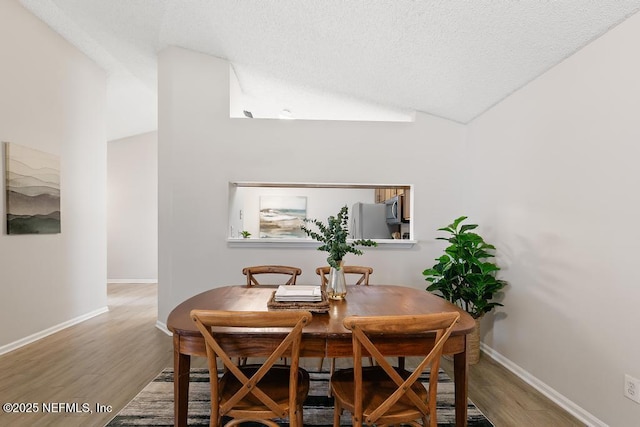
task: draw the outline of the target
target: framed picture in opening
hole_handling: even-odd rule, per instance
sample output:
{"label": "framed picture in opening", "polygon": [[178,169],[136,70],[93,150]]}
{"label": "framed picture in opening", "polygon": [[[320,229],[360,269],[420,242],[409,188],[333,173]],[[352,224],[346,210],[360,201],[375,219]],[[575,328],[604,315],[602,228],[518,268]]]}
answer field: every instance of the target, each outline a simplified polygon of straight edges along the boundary
{"label": "framed picture in opening", "polygon": [[270,196],[260,196],[260,238],[305,238],[306,234],[301,229],[306,217],[306,212],[307,198],[302,196]]}

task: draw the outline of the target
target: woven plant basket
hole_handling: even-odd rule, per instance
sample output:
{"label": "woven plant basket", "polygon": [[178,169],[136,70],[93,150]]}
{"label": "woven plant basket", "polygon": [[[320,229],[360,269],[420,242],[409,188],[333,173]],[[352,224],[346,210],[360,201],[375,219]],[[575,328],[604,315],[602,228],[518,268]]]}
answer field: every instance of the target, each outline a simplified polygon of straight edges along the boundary
{"label": "woven plant basket", "polygon": [[480,356],[480,333],[479,335],[480,327],[480,319],[475,319],[475,325],[474,329],[467,337],[467,360],[469,365],[473,365],[478,363]]}

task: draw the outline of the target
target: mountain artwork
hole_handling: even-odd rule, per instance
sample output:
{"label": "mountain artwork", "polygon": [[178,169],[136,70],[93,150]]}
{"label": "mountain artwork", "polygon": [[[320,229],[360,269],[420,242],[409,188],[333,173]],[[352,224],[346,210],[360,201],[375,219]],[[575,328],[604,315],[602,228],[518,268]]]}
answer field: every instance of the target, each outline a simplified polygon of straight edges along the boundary
{"label": "mountain artwork", "polygon": [[58,156],[12,143],[5,143],[6,177],[6,198],[7,234],[56,234],[61,232],[60,203],[60,162]]}

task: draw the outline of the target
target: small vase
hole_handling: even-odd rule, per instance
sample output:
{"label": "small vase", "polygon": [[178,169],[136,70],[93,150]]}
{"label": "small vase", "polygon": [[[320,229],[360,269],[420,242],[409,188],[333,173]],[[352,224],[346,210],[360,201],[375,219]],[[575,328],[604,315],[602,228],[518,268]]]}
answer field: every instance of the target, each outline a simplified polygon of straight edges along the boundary
{"label": "small vase", "polygon": [[331,267],[328,281],[327,286],[327,295],[329,299],[336,300],[341,300],[345,299],[347,292],[346,281],[344,271],[342,267],[342,262],[339,263],[340,268]]}

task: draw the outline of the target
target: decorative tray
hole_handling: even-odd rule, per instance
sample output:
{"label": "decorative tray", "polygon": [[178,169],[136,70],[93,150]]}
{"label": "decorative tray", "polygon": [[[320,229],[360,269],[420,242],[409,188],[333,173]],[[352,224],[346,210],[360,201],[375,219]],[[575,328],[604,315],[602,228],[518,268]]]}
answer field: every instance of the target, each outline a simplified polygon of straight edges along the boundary
{"label": "decorative tray", "polygon": [[317,302],[295,301],[279,302],[275,300],[275,296],[276,290],[272,294],[270,299],[267,304],[268,310],[305,310],[314,313],[327,313],[331,307],[327,296],[325,292],[322,292],[322,300]]}

